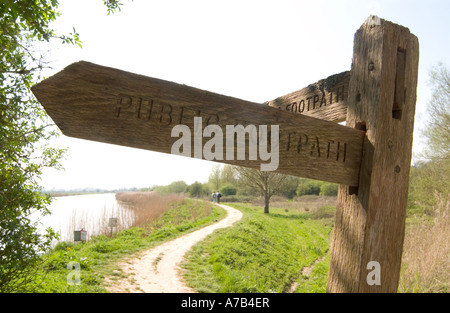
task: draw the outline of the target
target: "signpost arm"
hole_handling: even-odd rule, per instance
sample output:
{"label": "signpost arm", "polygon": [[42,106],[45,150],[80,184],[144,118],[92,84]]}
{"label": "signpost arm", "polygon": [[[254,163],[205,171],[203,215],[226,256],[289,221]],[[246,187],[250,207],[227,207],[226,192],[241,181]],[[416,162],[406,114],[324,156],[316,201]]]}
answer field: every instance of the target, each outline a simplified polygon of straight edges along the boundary
{"label": "signpost arm", "polygon": [[295,113],[309,116],[323,120],[332,121],[338,123],[346,120],[348,87],[350,76],[350,71],[332,75],[313,84],[311,84],[305,88],[277,98],[271,101],[267,102],[268,105],[282,110]]}
{"label": "signpost arm", "polygon": [[[33,93],[64,134],[73,137],[173,154],[259,169],[273,161],[275,171],[280,173],[357,186],[364,133],[355,129],[302,114],[293,114],[284,110],[175,83],[81,61],[68,66],[62,71],[32,87]],[[270,132],[270,148],[264,158],[250,155],[250,146],[261,155],[261,134],[264,127]],[[342,99],[344,93],[342,88],[336,89],[341,84],[336,84],[327,95],[335,99]],[[315,93],[311,105],[319,103],[319,96]],[[255,134],[250,141],[250,133]]]}
{"label": "signpost arm", "polygon": [[327,288],[327,292],[396,292],[398,287],[403,242],[410,167],[418,69],[419,48],[417,38],[406,28],[378,18],[372,15],[355,34],[352,70],[349,85],[346,126],[366,130],[358,187],[340,185],[338,199]]}

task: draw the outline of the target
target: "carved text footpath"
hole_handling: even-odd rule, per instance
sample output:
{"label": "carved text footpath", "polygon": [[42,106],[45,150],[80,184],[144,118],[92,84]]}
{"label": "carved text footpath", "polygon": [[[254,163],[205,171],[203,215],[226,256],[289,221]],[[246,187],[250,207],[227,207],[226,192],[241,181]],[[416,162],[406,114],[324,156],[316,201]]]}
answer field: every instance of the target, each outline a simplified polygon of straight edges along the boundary
{"label": "carved text footpath", "polygon": [[297,99],[294,101],[285,105],[284,106],[286,111],[289,111],[297,113],[303,113],[311,111],[317,109],[345,100],[345,85],[339,86],[334,90],[329,92],[321,91],[321,93],[308,96]]}

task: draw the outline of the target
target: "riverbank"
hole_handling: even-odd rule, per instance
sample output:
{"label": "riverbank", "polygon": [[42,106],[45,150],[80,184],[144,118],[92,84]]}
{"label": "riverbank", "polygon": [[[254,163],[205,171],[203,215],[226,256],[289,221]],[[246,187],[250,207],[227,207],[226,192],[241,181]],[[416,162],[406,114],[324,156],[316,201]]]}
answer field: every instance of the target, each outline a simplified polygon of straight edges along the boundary
{"label": "riverbank", "polygon": [[[43,264],[41,269],[36,273],[35,278],[29,287],[34,292],[69,293],[97,293],[108,292],[104,285],[104,277],[109,276],[114,276],[118,269],[114,262],[123,257],[152,247],[220,220],[225,216],[225,211],[204,201],[191,199],[185,199],[182,203],[170,209],[157,219],[144,226],[127,229],[115,234],[110,237],[103,235],[96,236],[87,242],[75,244],[68,242],[58,243],[52,251],[43,256]],[[202,212],[209,212],[209,214],[202,214]]]}

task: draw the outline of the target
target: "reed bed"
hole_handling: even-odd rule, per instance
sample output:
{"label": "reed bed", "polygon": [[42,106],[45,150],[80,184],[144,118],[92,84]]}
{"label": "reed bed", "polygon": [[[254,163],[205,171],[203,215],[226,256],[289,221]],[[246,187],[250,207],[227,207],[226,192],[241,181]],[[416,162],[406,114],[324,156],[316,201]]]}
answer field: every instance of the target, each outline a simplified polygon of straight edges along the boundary
{"label": "reed bed", "polygon": [[[66,234],[63,238],[70,238],[70,241],[73,241],[73,235],[75,230],[88,230],[88,240],[91,235],[106,235],[108,236],[114,233],[130,228],[134,222],[134,212],[130,210],[123,210],[122,208],[115,206],[110,210],[105,205],[96,219],[89,218],[89,212],[83,211],[79,212],[75,211],[72,212],[71,220],[68,224],[65,230]],[[110,218],[117,218],[117,223],[113,228],[109,224]]]}
{"label": "reed bed", "polygon": [[[175,194],[161,195],[155,192],[122,192],[115,195],[118,205],[111,208],[103,207],[103,210],[97,214],[94,219],[88,211],[78,211],[74,210],[67,225],[63,227],[64,233],[62,237],[69,241],[73,241],[74,230],[88,230],[88,239],[92,236],[103,235],[110,236],[113,234],[132,227],[143,226],[155,220],[172,208],[184,202],[184,194]],[[115,218],[117,221],[116,225],[112,227],[109,222],[111,218]]]}
{"label": "reed bed", "polygon": [[184,194],[174,194],[162,195],[155,192],[123,192],[116,194],[116,200],[118,200],[120,204],[129,208],[134,212],[134,219],[131,227],[142,226],[155,220],[172,208],[184,202]]}
{"label": "reed bed", "polygon": [[437,199],[438,199],[433,219],[430,220],[423,217],[415,219],[406,228],[399,288],[399,292],[442,293],[446,293],[450,291],[450,245],[449,241],[450,235],[450,201],[436,194]]}

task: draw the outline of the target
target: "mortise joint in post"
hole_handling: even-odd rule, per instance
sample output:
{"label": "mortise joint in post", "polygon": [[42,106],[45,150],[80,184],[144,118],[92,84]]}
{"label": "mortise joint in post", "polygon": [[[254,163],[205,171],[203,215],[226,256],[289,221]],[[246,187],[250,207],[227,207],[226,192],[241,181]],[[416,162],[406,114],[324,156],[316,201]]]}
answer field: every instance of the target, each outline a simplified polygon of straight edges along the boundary
{"label": "mortise joint in post", "polygon": [[[354,128],[365,132],[367,131],[366,122],[364,121],[360,122],[356,122]],[[349,186],[348,193],[350,195],[358,195],[359,189],[359,187],[357,186]],[[361,98],[360,100],[361,94],[359,93],[358,92],[356,101],[360,102]]]}
{"label": "mortise joint in post", "polygon": [[406,50],[399,47],[397,50],[396,71],[395,86],[394,97],[393,101],[392,114],[393,119],[401,120],[402,114],[402,109],[404,105],[405,99],[406,90],[405,85],[405,72],[406,66],[405,68],[406,58]]}

